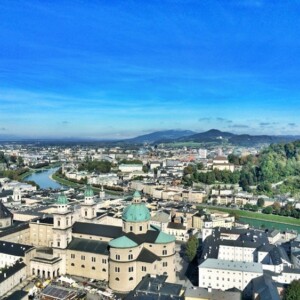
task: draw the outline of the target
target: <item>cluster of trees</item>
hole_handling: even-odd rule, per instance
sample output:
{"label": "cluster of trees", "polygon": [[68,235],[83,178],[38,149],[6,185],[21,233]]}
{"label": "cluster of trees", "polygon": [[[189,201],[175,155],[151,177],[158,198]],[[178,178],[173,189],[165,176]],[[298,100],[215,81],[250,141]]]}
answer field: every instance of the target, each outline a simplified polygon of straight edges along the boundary
{"label": "cluster of trees", "polygon": [[91,161],[86,161],[79,165],[78,170],[80,171],[84,171],[100,173],[109,173],[111,170],[112,165],[109,161],[105,160],[95,160]]}
{"label": "cluster of trees", "polygon": [[[258,194],[263,193],[271,196],[274,192],[279,193],[289,193],[294,196],[295,195],[300,194],[300,179],[296,177],[300,175],[300,141],[293,142],[284,144],[272,144],[264,150],[257,156],[249,155],[245,157],[239,157],[232,154],[228,156],[229,162],[242,167],[241,171],[236,171],[232,172],[215,170],[204,173],[199,172],[196,166],[190,165],[184,169],[184,176],[183,181],[186,185],[190,185],[194,182],[201,182],[207,184],[213,184],[217,182],[231,184],[238,183],[242,187],[244,191],[251,191],[254,185]],[[272,188],[272,184],[279,183],[276,188]],[[280,184],[283,180],[285,184]]]}
{"label": "cluster of trees", "polygon": [[183,182],[187,185],[190,186],[192,185],[192,182],[199,182],[207,184],[213,184],[219,182],[221,182],[227,184],[235,184],[239,183],[240,174],[239,171],[236,171],[232,172],[228,170],[221,170],[215,169],[211,171],[205,172],[199,172],[198,166],[194,165],[188,165],[184,170]]}
{"label": "cluster of trees", "polygon": [[119,161],[119,164],[142,164],[144,163],[140,160],[136,159],[131,160],[123,159]]}
{"label": "cluster of trees", "polygon": [[11,164],[15,164],[19,167],[23,167],[24,166],[24,162],[22,157],[18,156],[6,156],[3,151],[0,151],[0,163],[5,163],[7,167],[8,166]]}
{"label": "cluster of trees", "polygon": [[287,288],[284,293],[283,300],[299,300],[300,290],[300,280],[295,280],[291,282],[291,283]]}
{"label": "cluster of trees", "polygon": [[246,204],[245,204],[243,208],[246,210],[253,211],[255,212],[258,211],[259,208],[258,205],[252,205],[248,203]]}
{"label": "cluster of trees", "polygon": [[42,163],[38,163],[34,165],[29,166],[34,169],[40,169],[38,168],[48,167],[49,166],[49,162],[40,162]]}
{"label": "cluster of trees", "polygon": [[12,180],[22,181],[22,175],[28,171],[28,168],[18,168],[20,169],[12,170],[4,170],[0,171],[0,177],[7,177]]}
{"label": "cluster of trees", "polygon": [[[103,184],[103,188],[107,190],[116,191],[123,192],[123,188],[118,186],[112,186],[104,185]],[[92,186],[95,186],[93,187],[101,188],[102,186],[102,185],[98,185],[96,184]]]}
{"label": "cluster of trees", "polygon": [[300,217],[300,211],[294,207],[295,206],[291,203],[287,203],[285,206],[281,206],[281,204],[277,201],[272,205],[268,206],[263,209],[262,212],[266,214],[271,214],[285,216],[291,216],[291,217],[299,219]]}

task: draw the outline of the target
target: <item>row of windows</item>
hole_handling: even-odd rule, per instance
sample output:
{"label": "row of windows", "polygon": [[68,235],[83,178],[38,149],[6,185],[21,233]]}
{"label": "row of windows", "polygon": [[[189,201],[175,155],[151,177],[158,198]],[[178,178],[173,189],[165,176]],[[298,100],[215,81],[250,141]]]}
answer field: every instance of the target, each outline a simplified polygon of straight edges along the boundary
{"label": "row of windows", "polygon": [[[204,283],[203,281],[203,286],[208,286],[212,286],[211,283],[209,283],[206,285],[205,281]],[[240,286],[236,287],[241,290],[242,287]],[[216,286],[219,287],[219,285],[217,282]],[[222,286],[224,289],[224,284]]]}
{"label": "row of windows", "polygon": [[[128,272],[133,272],[134,270],[134,268],[133,267],[129,267],[128,270]],[[120,272],[120,268],[119,267],[115,267],[115,271],[116,273]]]}
{"label": "row of windows", "polygon": [[[91,261],[94,262],[96,262],[96,257],[91,257]],[[107,263],[107,259],[102,259],[102,263],[105,264]],[[71,254],[71,259],[75,259],[75,254]],[[81,260],[85,260],[85,256],[83,255],[81,255]]]}
{"label": "row of windows", "polygon": [[[103,267],[102,272],[106,272],[106,269],[104,268]],[[70,266],[75,267],[75,264],[73,263],[70,264],[72,265]],[[96,269],[94,265],[91,269],[94,270]],[[85,265],[81,265],[81,268],[85,268]]]}
{"label": "row of windows", "polygon": [[[222,277],[222,281],[225,281],[224,277]],[[228,279],[227,277],[227,281],[231,281],[229,277]],[[202,278],[204,281],[205,277],[205,276],[203,276]],[[216,277],[216,280],[219,280],[219,277]],[[233,279],[232,281],[234,282],[237,280]],[[208,279],[211,279],[211,276],[209,276]],[[238,281],[241,282],[241,279]]]}
{"label": "row of windows", "polygon": [[[139,226],[139,231],[142,231],[143,230],[142,226]],[[130,226],[130,231],[133,231],[133,226]]]}
{"label": "row of windows", "polygon": [[[115,279],[116,281],[120,281],[120,280],[117,276]],[[132,281],[133,279],[133,277],[131,277],[130,276],[129,281]]]}
{"label": "row of windows", "polygon": [[[133,258],[133,254],[129,254],[128,256],[128,260],[132,260]],[[162,255],[167,255],[167,250],[163,250],[162,253]],[[116,260],[120,260],[120,255],[118,254],[116,254]]]}
{"label": "row of windows", "polygon": [[[128,260],[132,260],[133,258],[133,254],[129,254],[128,256]],[[116,256],[116,260],[120,260],[120,255],[117,254]]]}

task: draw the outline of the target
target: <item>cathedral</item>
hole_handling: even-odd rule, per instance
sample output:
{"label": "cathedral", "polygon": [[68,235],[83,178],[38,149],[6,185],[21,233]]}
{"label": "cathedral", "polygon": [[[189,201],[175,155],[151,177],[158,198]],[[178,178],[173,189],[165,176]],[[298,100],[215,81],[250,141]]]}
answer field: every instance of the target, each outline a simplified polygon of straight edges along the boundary
{"label": "cathedral", "polygon": [[82,276],[92,279],[107,281],[110,288],[115,291],[125,293],[133,290],[145,275],[166,275],[169,282],[175,282],[175,237],[162,232],[154,226],[150,226],[150,212],[142,200],[139,192],[135,192],[131,203],[123,210],[121,227],[96,223],[97,211],[93,191],[89,186],[84,192],[85,199],[80,208],[80,219],[74,217],[76,212],[70,209],[67,197],[63,193],[57,198],[53,217],[42,218],[7,231],[0,232],[0,241],[13,242],[19,241],[17,245],[26,245],[23,255],[23,259],[26,263],[27,276],[35,275],[46,278],[53,278],[63,274]]}

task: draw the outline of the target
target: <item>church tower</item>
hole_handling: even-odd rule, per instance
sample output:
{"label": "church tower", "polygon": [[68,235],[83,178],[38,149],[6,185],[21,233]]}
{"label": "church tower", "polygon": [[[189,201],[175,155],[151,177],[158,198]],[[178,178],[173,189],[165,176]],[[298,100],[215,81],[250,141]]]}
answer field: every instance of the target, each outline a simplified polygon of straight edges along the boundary
{"label": "church tower", "polygon": [[92,188],[90,187],[92,186],[87,186],[84,193],[84,203],[81,204],[81,217],[87,220],[91,220],[95,218],[96,218],[97,214],[96,213],[96,207],[97,205],[94,200],[94,193]]}
{"label": "church tower", "polygon": [[56,211],[53,215],[54,222],[53,229],[53,248],[64,249],[66,249],[69,243],[71,242],[72,238],[72,226],[73,218],[72,213],[68,208],[68,201],[66,197],[63,193],[61,193],[58,198],[56,204]]}

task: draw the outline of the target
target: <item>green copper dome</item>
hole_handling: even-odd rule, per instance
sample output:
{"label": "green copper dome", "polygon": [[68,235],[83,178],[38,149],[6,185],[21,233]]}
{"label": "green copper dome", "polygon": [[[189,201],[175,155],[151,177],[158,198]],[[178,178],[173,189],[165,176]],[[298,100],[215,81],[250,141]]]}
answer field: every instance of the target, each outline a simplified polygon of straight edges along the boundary
{"label": "green copper dome", "polygon": [[93,188],[92,190],[91,186],[87,186],[85,190],[84,195],[86,197],[93,197],[94,195]]}
{"label": "green copper dome", "polygon": [[137,246],[139,245],[127,237],[125,236],[124,236],[111,240],[108,245],[114,248],[132,248]]}
{"label": "green copper dome", "polygon": [[58,196],[57,201],[56,203],[60,205],[67,205],[68,203],[68,201],[66,197],[63,193],[62,193]]}
{"label": "green copper dome", "polygon": [[135,203],[128,205],[124,210],[122,215],[122,219],[125,221],[130,222],[140,222],[149,221],[150,219],[150,213],[148,209],[145,205],[144,203]]}
{"label": "green copper dome", "polygon": [[163,244],[168,243],[175,242],[176,239],[175,238],[173,235],[167,234],[161,231],[157,237],[155,241],[156,244]]}

